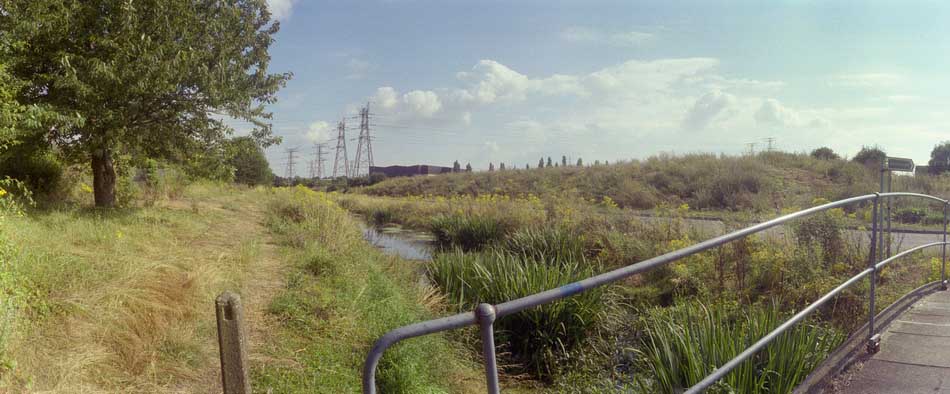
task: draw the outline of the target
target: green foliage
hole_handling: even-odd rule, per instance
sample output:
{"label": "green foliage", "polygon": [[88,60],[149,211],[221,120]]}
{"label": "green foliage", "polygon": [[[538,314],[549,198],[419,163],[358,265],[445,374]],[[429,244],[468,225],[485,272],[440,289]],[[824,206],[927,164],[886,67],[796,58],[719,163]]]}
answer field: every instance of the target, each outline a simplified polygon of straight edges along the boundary
{"label": "green foliage", "polygon": [[950,171],[950,141],[946,141],[934,147],[931,153],[931,157],[928,163],[929,167],[929,172],[932,174],[941,174]]}
{"label": "green foliage", "polygon": [[110,206],[114,203],[112,157],[116,152],[134,157],[168,158],[182,160],[219,143],[232,131],[218,116],[223,115],[255,123],[252,138],[265,145],[275,142],[264,105],[274,102],[276,93],[290,76],[268,74],[268,49],[279,26],[271,21],[266,2],[255,0],[242,0],[198,6],[187,0],[136,2],[113,0],[78,1],[39,0],[6,2],[3,6],[4,37],[30,44],[11,47],[11,75],[25,83],[16,96],[21,104],[53,108],[62,113],[75,114],[84,121],[81,125],[62,125],[49,134],[70,161],[92,160],[96,205]]}
{"label": "green foliage", "polygon": [[[693,385],[774,329],[787,318],[774,302],[769,306],[755,306],[739,311],[736,307],[718,303],[707,306],[699,303],[690,303],[674,307],[650,310],[645,320],[645,333],[642,345],[638,351],[645,368],[651,372],[651,378],[642,380],[641,385],[646,392],[677,393]],[[757,355],[740,365],[707,392],[715,393],[789,393],[845,338],[840,332],[811,323],[803,322],[781,335]]]}
{"label": "green foliage", "polygon": [[585,257],[585,242],[583,236],[567,228],[546,226],[548,227],[530,227],[518,229],[505,238],[501,244],[502,248],[510,253],[536,261],[553,263],[579,261]]}
{"label": "green foliage", "polygon": [[886,153],[876,146],[871,147],[863,146],[859,152],[852,158],[852,161],[859,163],[869,168],[875,169],[879,169],[886,157]]}
{"label": "green foliage", "polygon": [[39,134],[21,139],[20,143],[0,152],[0,177],[10,177],[24,182],[38,199],[47,200],[60,193],[62,188],[64,168],[60,161],[52,151],[48,144],[41,140]]}
{"label": "green foliage", "polygon": [[237,137],[230,140],[228,144],[229,157],[228,164],[234,168],[234,182],[250,185],[270,185],[273,181],[274,175],[271,170],[263,150],[258,143],[249,137]]}
{"label": "green foliage", "polygon": [[458,247],[466,251],[476,250],[488,245],[502,240],[509,229],[510,225],[497,218],[469,215],[440,215],[433,218],[429,229],[434,235],[438,246],[442,248],[449,248]]}
{"label": "green foliage", "polygon": [[[313,192],[303,187],[279,189],[271,194],[267,210],[267,223],[293,262],[287,286],[269,306],[269,312],[280,321],[279,335],[284,346],[278,354],[293,354],[295,362],[291,365],[284,363],[265,363],[253,369],[252,380],[256,391],[282,393],[311,392],[330,393],[357,392],[360,386],[359,371],[367,351],[376,339],[391,329],[433,317],[423,305],[421,290],[409,284],[417,283],[416,270],[407,264],[396,264],[362,239],[358,224],[348,214],[326,198],[326,194]],[[449,343],[441,335],[430,335],[399,344],[386,352],[377,371],[377,382],[381,393],[422,393],[467,392],[456,379],[476,374]]]}
{"label": "green foliage", "polygon": [[2,224],[2,219],[8,215],[22,215],[24,207],[34,205],[34,201],[32,197],[32,192],[22,181],[7,177],[0,180],[0,224]]}
{"label": "green foliage", "polygon": [[843,212],[839,209],[828,212],[813,215],[801,220],[798,224],[794,226],[794,231],[799,247],[805,250],[816,250],[820,251],[821,260],[827,267],[842,260],[845,255],[845,243],[842,232],[843,222]]}
{"label": "green foliage", "polygon": [[[429,265],[430,276],[446,295],[451,303],[458,305],[460,310],[473,310],[478,303],[495,304],[555,288],[591,276],[594,270],[586,264],[566,260],[553,263],[503,252],[498,250],[478,253],[465,253],[460,250],[438,254]],[[558,301],[533,308],[496,320],[494,324],[497,334],[497,343],[506,351],[510,351],[516,362],[520,363],[524,370],[544,379],[549,379],[557,372],[560,361],[586,339],[601,318],[605,308],[603,286]]]}
{"label": "green foliage", "polygon": [[841,157],[830,148],[826,147],[821,147],[814,150],[809,154],[816,159],[825,160],[837,160]]}

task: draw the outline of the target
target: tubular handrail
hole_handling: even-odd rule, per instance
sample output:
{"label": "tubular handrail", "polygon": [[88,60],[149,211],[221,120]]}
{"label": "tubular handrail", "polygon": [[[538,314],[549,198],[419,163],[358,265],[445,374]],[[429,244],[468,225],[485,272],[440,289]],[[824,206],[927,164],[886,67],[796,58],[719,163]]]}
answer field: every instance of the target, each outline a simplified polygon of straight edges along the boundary
{"label": "tubular handrail", "polygon": [[[498,393],[498,381],[494,347],[492,323],[497,319],[533,307],[568,297],[595,287],[614,282],[757,233],[793,220],[836,208],[864,201],[873,200],[874,210],[869,267],[846,281],[811,304],[687,391],[687,393],[697,393],[703,391],[786,330],[793,326],[841,291],[869,274],[875,279],[877,269],[890,262],[915,251],[934,246],[944,245],[944,268],[946,264],[947,226],[948,200],[924,194],[901,192],[869,194],[845,199],[816,206],[785,215],[652,258],[562,286],[495,305],[481,304],[473,311],[412,324],[391,330],[377,340],[368,355],[363,367],[362,386],[364,394],[376,394],[375,372],[382,355],[389,347],[402,340],[478,324],[482,329],[483,351],[486,364],[486,377],[490,393]],[[881,197],[913,197],[929,199],[943,203],[945,216],[944,241],[918,246],[874,264],[877,225],[878,203]],[[874,280],[871,280],[871,311],[869,332],[873,332]],[[942,267],[941,280],[946,278]],[[873,339],[869,333],[869,341]]]}

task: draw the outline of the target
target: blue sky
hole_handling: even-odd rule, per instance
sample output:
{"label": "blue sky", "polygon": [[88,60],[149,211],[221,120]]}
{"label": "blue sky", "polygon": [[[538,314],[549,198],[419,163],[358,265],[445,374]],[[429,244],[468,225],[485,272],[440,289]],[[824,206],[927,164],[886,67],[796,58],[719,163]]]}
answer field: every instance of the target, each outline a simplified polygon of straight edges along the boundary
{"label": "blue sky", "polygon": [[[879,145],[890,154],[925,163],[934,144],[950,138],[947,109],[950,81],[950,6],[939,2],[916,3],[894,2],[663,1],[651,2],[609,1],[344,1],[268,0],[282,25],[271,51],[273,72],[292,71],[294,76],[273,106],[275,130],[285,142],[266,151],[276,173],[283,174],[284,148],[297,147],[306,152],[297,164],[303,176],[313,143],[336,138],[335,124],[342,116],[355,116],[361,103],[371,102],[376,165],[424,163],[450,166],[455,159],[479,169],[503,162],[521,167],[544,156],[607,160],[642,158],[662,152],[743,152],[752,141],[762,150],[765,138],[774,137],[776,149],[805,151],[824,145],[851,156],[863,145]],[[350,159],[355,155],[356,141],[348,141]]]}

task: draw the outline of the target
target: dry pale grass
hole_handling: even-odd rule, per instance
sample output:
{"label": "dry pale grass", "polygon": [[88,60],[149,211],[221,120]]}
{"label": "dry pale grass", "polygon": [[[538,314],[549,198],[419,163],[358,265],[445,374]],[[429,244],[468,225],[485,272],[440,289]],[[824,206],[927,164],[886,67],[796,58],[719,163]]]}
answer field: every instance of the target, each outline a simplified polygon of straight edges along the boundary
{"label": "dry pale grass", "polygon": [[[248,272],[280,276],[279,269],[254,270],[258,261],[269,260],[271,265],[278,264],[272,256],[261,256],[262,251],[274,252],[259,245],[267,236],[260,223],[261,212],[255,200],[260,192],[199,186],[193,192],[201,202],[172,202],[121,213],[101,215],[81,211],[39,213],[21,220],[12,240],[26,246],[17,272],[38,287],[33,301],[43,306],[27,312],[28,319],[10,340],[9,353],[17,365],[2,392],[88,393],[111,392],[136,393],[204,393],[220,391],[213,297],[225,289],[258,290],[247,286]],[[250,298],[270,296],[259,291]]]}

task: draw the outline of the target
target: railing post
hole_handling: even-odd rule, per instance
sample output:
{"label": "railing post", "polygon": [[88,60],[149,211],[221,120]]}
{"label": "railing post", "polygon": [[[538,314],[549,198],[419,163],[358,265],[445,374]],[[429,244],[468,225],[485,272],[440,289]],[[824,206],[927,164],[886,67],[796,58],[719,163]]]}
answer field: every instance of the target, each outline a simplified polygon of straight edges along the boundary
{"label": "railing post", "polygon": [[224,292],[216,298],[216,310],[223,389],[224,394],[251,394],[251,389],[246,367],[247,363],[246,343],[243,326],[243,314],[240,297],[232,292]]}
{"label": "railing post", "polygon": [[482,343],[483,354],[485,361],[485,370],[488,390],[489,394],[499,394],[500,392],[498,377],[497,364],[494,339],[493,324],[496,317],[495,309],[491,304],[483,303],[477,306],[475,313],[479,324]]}
{"label": "railing post", "polygon": [[947,290],[948,286],[946,278],[947,248],[946,241],[947,243],[948,223],[948,219],[950,219],[950,211],[947,210],[950,209],[950,201],[944,204],[944,220],[943,239],[944,245],[942,245],[942,253],[941,276],[941,290]]}
{"label": "railing post", "polygon": [[[889,195],[886,199],[886,214],[885,218],[886,222],[886,249],[885,258],[888,258],[892,256],[891,250],[893,241],[892,236],[892,222],[891,218],[892,214],[892,203],[893,197]],[[887,191],[888,193],[892,192],[892,172],[888,170],[887,177]]]}
{"label": "railing post", "polygon": [[871,271],[868,277],[870,282],[869,295],[868,328],[867,351],[870,353],[876,353],[879,349],[879,338],[875,333],[875,302],[876,294],[875,294],[877,275],[876,268],[877,236],[879,231],[878,226],[878,211],[880,207],[880,194],[876,193],[873,204],[872,215],[872,230],[870,248],[868,259],[868,264]]}

